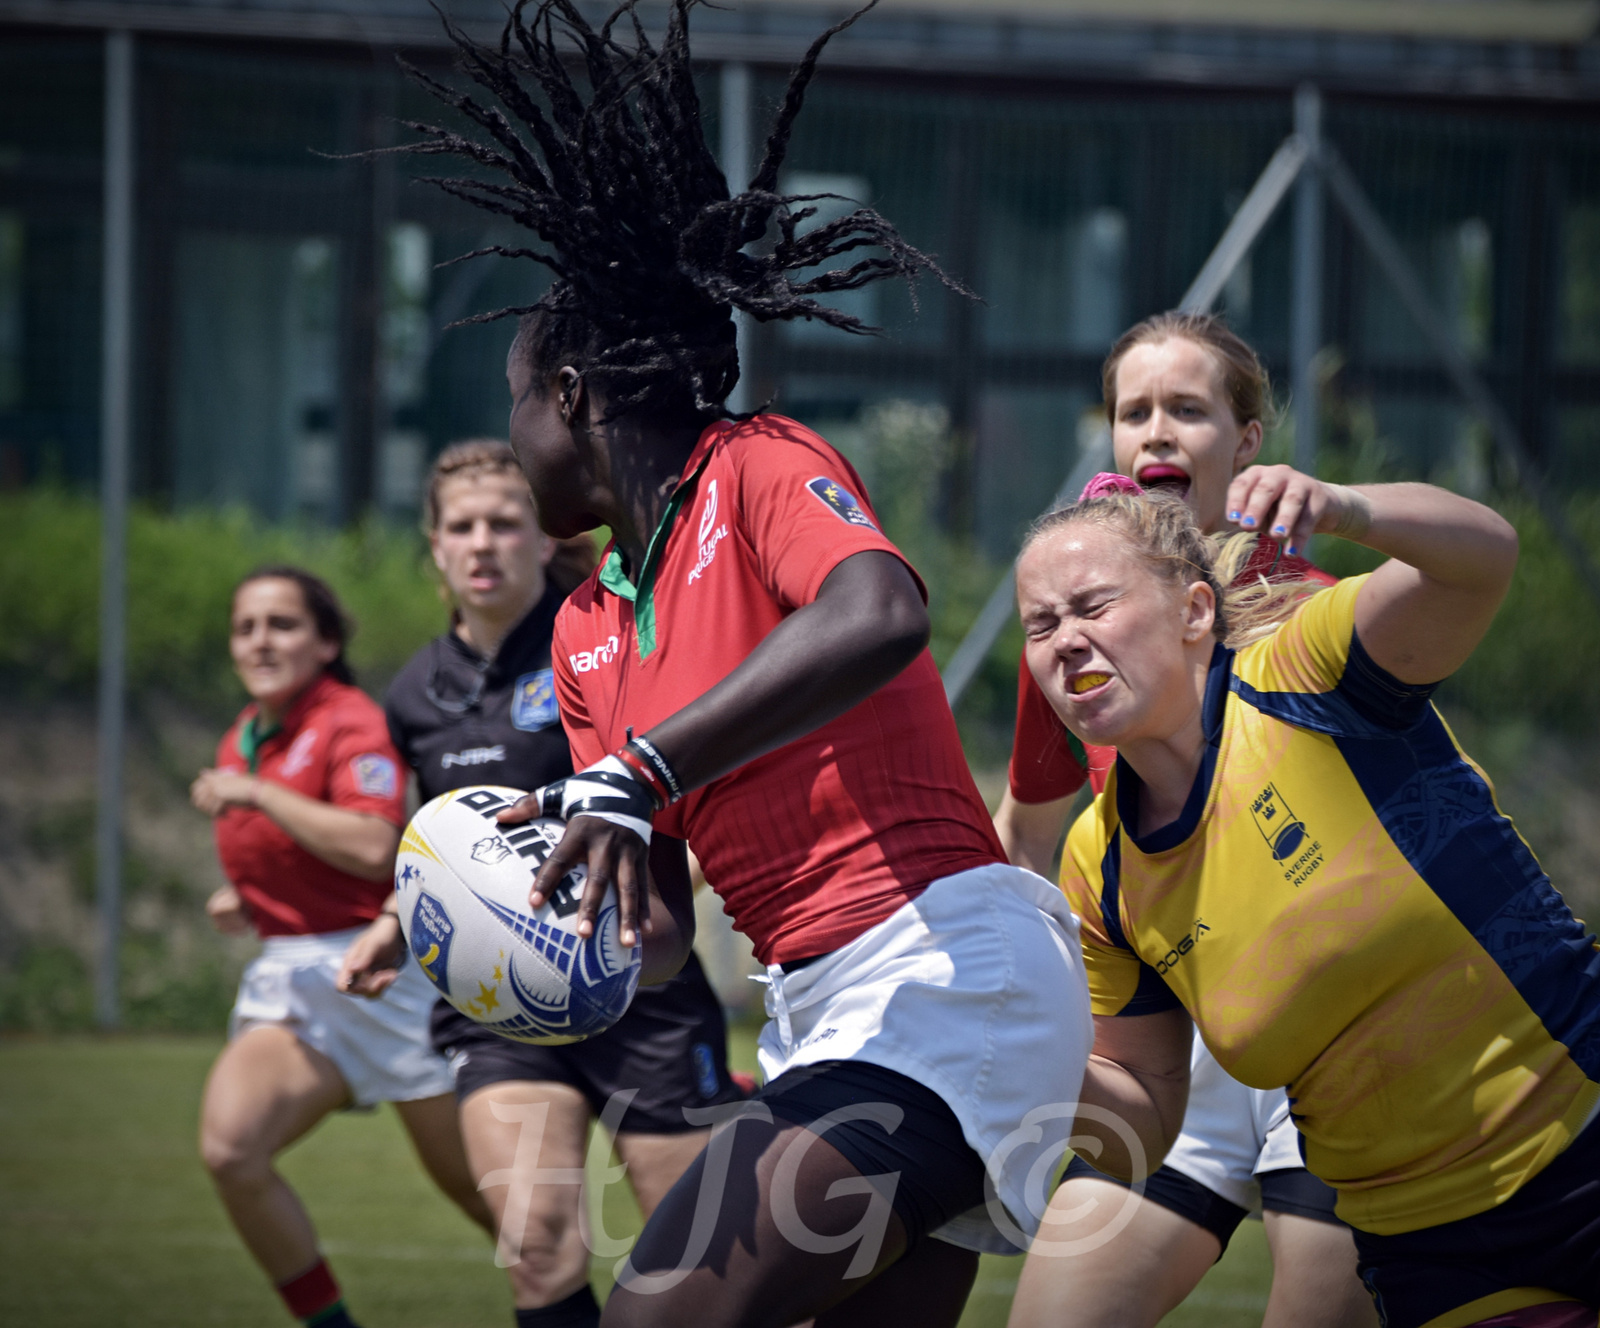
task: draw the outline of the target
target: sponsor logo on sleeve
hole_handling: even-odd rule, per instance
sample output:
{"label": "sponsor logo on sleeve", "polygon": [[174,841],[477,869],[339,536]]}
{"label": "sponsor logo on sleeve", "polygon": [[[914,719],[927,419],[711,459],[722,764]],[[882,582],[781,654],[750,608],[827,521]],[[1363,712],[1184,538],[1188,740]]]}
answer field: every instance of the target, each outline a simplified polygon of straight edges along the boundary
{"label": "sponsor logo on sleeve", "polygon": [[358,791],[366,796],[389,798],[395,796],[397,785],[397,772],[395,762],[380,753],[365,753],[352,758],[350,766]]}
{"label": "sponsor logo on sleeve", "polygon": [[538,731],[556,724],[559,719],[559,709],[553,681],[553,669],[545,668],[518,677],[512,693],[511,718],[514,727],[522,731]]}
{"label": "sponsor logo on sleeve", "polygon": [[837,482],[827,477],[818,477],[809,482],[806,487],[822,503],[848,524],[877,530],[876,525],[852,493]]}

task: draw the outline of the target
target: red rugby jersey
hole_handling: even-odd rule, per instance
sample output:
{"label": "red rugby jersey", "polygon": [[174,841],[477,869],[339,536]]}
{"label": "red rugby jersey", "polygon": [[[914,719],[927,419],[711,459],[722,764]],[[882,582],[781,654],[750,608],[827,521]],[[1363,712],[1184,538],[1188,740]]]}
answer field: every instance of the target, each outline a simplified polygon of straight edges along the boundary
{"label": "red rugby jersey", "polygon": [[[1020,803],[1037,804],[1068,797],[1079,789],[1087,777],[1095,794],[1100,793],[1116,757],[1116,749],[1083,744],[1067,731],[1030,672],[1025,657],[1019,663],[1018,696],[1014,745],[1008,768],[1008,780],[1012,797]],[[1311,580],[1329,586],[1338,580],[1303,558],[1282,552],[1282,546],[1261,536],[1236,581],[1264,576],[1273,581]]]}
{"label": "red rugby jersey", "polygon": [[[258,745],[256,775],[312,798],[381,818],[397,826],[405,824],[405,786],[382,708],[362,691],[324,674],[294,703],[279,730]],[[214,821],[214,834],[223,871],[241,895],[260,936],[325,933],[363,925],[375,917],[393,887],[388,880],[367,881],[331,866],[298,845],[262,811],[233,807]],[[249,764],[238,748],[241,727],[257,712],[253,703],[243,710],[218,745],[216,768],[247,773]]]}
{"label": "red rugby jersey", "polygon": [[[793,420],[765,414],[743,424],[714,424],[700,437],[635,585],[626,580],[614,548],[557,615],[553,655],[558,698],[577,769],[588,765],[675,713],[729,675],[783,618],[814,599],[824,579],[844,559],[866,550],[900,553],[880,532],[857,474],[824,440]],[[658,831],[688,840],[737,928],[749,936],[762,963],[782,962],[835,950],[897,910],[936,878],[1005,859],[972,779],[933,659],[925,650],[904,672],[838,719],[690,794],[654,819]]]}

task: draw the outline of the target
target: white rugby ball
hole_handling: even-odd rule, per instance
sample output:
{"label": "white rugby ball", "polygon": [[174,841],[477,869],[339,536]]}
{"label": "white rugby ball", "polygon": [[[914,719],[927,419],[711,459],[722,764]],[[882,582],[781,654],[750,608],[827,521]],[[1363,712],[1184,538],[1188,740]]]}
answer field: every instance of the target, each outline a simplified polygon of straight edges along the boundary
{"label": "white rugby ball", "polygon": [[519,790],[495,786],[473,786],[446,793],[422,807],[405,830],[398,853],[395,882],[403,931],[412,955],[441,995],[461,1013],[497,1034],[521,1042],[558,1046],[602,1033],[624,1014],[638,985],[640,950],[622,946],[615,887],[608,889],[591,938],[580,938],[575,927],[586,871],[581,866],[568,873],[542,907],[531,910],[527,900],[534,874],[565,834],[564,821],[543,818],[520,825],[499,825],[496,814],[525,795]]}

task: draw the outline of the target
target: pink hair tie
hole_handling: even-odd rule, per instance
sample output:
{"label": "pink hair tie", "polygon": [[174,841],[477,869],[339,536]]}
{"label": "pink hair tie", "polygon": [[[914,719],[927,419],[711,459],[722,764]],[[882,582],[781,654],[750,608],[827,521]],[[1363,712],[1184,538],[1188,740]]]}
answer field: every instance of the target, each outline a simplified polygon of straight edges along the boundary
{"label": "pink hair tie", "polygon": [[1143,489],[1132,478],[1113,472],[1102,472],[1097,474],[1087,483],[1078,500],[1082,502],[1116,493],[1143,495]]}

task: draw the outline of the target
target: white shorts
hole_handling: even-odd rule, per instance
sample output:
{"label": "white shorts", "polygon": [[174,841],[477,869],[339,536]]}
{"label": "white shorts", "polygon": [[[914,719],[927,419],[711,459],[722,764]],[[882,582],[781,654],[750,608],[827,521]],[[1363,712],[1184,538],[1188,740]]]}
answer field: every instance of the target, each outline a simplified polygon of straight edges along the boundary
{"label": "white shorts", "polygon": [[345,951],[362,928],[329,933],[265,938],[263,952],[244,971],[230,1019],[230,1038],[256,1023],[287,1025],[299,1039],[334,1062],[349,1087],[355,1106],[366,1107],[382,1101],[409,1101],[453,1092],[447,1061],[432,1049],[428,1033],[429,1015],[437,994],[408,956],[397,981],[379,998],[371,999],[341,993],[334,985]]}
{"label": "white shorts", "polygon": [[1289,1116],[1285,1089],[1253,1089],[1230,1077],[1196,1035],[1193,1044],[1189,1101],[1181,1132],[1166,1157],[1164,1163],[1240,1207],[1251,1210],[1260,1208],[1260,1192],[1254,1177],[1273,1170],[1304,1167],[1297,1130]]}
{"label": "white shorts", "polygon": [[1026,1248],[1048,1205],[1050,1181],[1066,1149],[1093,1031],[1076,921],[1059,890],[1028,871],[998,863],[940,879],[887,919],[838,950],[786,976],[777,965],[768,969],[767,1014],[758,1046],[762,1071],[768,1083],[788,1069],[824,1061],[857,1059],[907,1076],[939,1093],[961,1123],[965,1139],[987,1165],[996,1201],[961,1215],[932,1234],[964,1248],[1011,1254]]}

